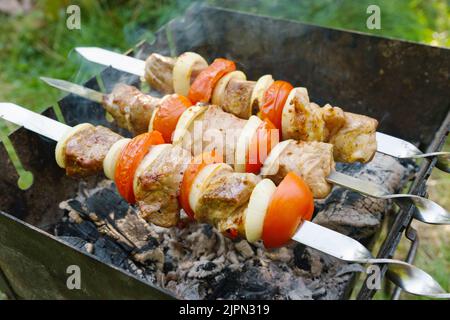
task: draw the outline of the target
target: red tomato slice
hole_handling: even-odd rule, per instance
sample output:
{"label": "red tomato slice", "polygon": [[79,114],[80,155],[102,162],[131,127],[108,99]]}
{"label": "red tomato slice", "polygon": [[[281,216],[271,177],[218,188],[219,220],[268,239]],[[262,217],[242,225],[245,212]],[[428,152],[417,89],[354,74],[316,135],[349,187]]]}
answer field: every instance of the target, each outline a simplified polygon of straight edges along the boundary
{"label": "red tomato slice", "polygon": [[206,152],[201,154],[197,156],[193,159],[183,175],[183,179],[181,185],[179,198],[179,202],[181,206],[190,218],[194,219],[194,213],[190,206],[189,201],[189,196],[191,189],[193,183],[198,173],[207,165],[215,163],[220,163],[224,161],[214,150],[211,152]]}
{"label": "red tomato slice", "polygon": [[311,220],[314,208],[313,195],[306,183],[299,176],[292,172],[289,172],[277,188],[271,199],[264,221],[262,237],[265,246],[269,248],[278,247],[288,243],[298,228],[302,220]]}
{"label": "red tomato slice", "polygon": [[177,123],[182,113],[193,104],[191,102],[188,98],[177,94],[173,94],[168,96],[163,99],[155,116],[153,124],[153,129],[160,132],[166,142],[172,142],[172,135],[176,128]]}
{"label": "red tomato slice", "polygon": [[[272,130],[278,130],[272,123],[269,119],[265,119],[263,123],[259,126],[255,134],[250,143],[248,150],[246,168],[246,172],[251,173],[258,174],[263,164],[273,147],[277,144],[279,139],[274,139],[277,141],[272,141],[274,137]],[[278,133],[275,137],[279,137]]]}
{"label": "red tomato slice", "polygon": [[164,140],[160,132],[156,131],[145,133],[137,136],[130,141],[122,151],[119,157],[115,173],[115,182],[120,195],[128,202],[132,204],[135,203],[135,198],[133,188],[133,181],[135,172],[139,164],[148,152],[151,146],[164,143]]}
{"label": "red tomato slice", "polygon": [[268,119],[274,124],[276,128],[280,130],[280,135],[281,137],[282,117],[282,111],[287,99],[289,94],[293,87],[289,82],[277,80],[267,90],[264,95],[263,102],[260,108],[261,118],[264,119]]}
{"label": "red tomato slice", "polygon": [[201,72],[195,79],[191,86],[188,94],[188,98],[195,104],[199,102],[208,102],[211,98],[213,90],[218,81],[226,74],[235,70],[236,68],[235,63],[231,61],[226,59],[219,58],[214,60],[214,62]]}

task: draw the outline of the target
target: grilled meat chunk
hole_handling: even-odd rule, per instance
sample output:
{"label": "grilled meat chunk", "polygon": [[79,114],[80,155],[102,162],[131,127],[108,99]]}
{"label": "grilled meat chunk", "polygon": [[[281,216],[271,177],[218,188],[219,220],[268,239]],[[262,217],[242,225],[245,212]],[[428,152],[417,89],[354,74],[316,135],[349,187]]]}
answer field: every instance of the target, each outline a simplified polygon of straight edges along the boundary
{"label": "grilled meat chunk", "polygon": [[322,108],[316,104],[309,101],[307,90],[303,88],[296,88],[295,95],[290,101],[289,112],[283,115],[283,125],[282,132],[284,140],[289,139],[304,141],[310,141],[327,142],[334,145],[334,160],[341,162],[369,162],[373,157],[376,150],[376,129],[378,122],[374,119],[366,116],[345,112],[340,107],[333,107],[328,104]]}
{"label": "grilled meat chunk", "polygon": [[232,79],[229,82],[225,90],[223,105],[223,109],[227,112],[231,113],[240,118],[244,119],[248,119],[252,114],[251,98],[253,90],[255,86],[256,82],[252,81]]}
{"label": "grilled meat chunk", "polygon": [[376,134],[376,129],[378,125],[378,121],[372,118],[362,115],[345,112],[345,123],[335,134],[330,137],[329,142],[334,145],[334,157],[337,162],[360,162],[365,163],[370,161],[374,156],[377,149]]}
{"label": "grilled meat chunk", "polygon": [[307,90],[303,88],[295,88],[295,95],[292,100],[290,100],[291,107],[289,110],[289,114],[283,117],[283,125],[282,132],[284,140],[291,139],[305,141],[324,141],[325,137],[325,123],[323,117],[322,110],[316,103],[310,103]]}
{"label": "grilled meat chunk", "polygon": [[119,126],[128,130],[135,134],[139,134],[147,132],[149,123],[154,109],[158,106],[160,99],[147,95],[143,93],[133,86],[130,86],[126,84],[117,84],[112,91],[105,99],[103,103],[104,107],[114,118],[117,122]]}
{"label": "grilled meat chunk", "polygon": [[167,57],[156,53],[152,53],[147,59],[145,63],[145,73],[144,77],[153,89],[165,94],[174,93],[173,84],[173,75],[172,77],[173,69],[177,58]]}
{"label": "grilled meat chunk", "polygon": [[179,215],[180,207],[177,198],[179,194],[180,185],[185,171],[190,162],[191,158],[189,152],[178,146],[172,146],[166,150],[147,168],[143,172],[137,179],[137,184],[135,194],[141,217],[150,222],[162,227],[171,227],[176,225],[179,220]]}
{"label": "grilled meat chunk", "polygon": [[219,169],[203,188],[203,191],[199,199],[196,209],[195,216],[196,220],[202,222],[210,224],[217,228],[221,232],[228,233],[232,230],[237,231],[239,235],[245,237],[244,224],[244,213],[253,190],[256,185],[260,180],[260,177],[250,173],[237,173],[233,171],[231,167],[227,166],[222,169]]}
{"label": "grilled meat chunk", "polygon": [[331,191],[332,185],[327,182],[326,178],[334,168],[335,164],[333,158],[333,145],[321,142],[314,142],[292,141],[281,153],[278,159],[278,171],[273,176],[267,176],[277,184],[290,172],[292,171],[301,176],[310,188],[315,198],[325,198]]}
{"label": "grilled meat chunk", "polygon": [[[152,88],[162,93],[168,94],[174,92],[173,83],[173,70],[177,59],[160,55],[159,54],[154,53],[148,57],[145,64],[145,77],[146,81],[150,84]],[[198,75],[205,68],[201,65],[194,65],[191,73],[191,77],[190,81],[192,85],[192,83]]]}
{"label": "grilled meat chunk", "polygon": [[322,109],[323,119],[325,123],[325,141],[327,141],[339,131],[345,124],[346,119],[344,111],[338,107],[333,107],[327,103]]}
{"label": "grilled meat chunk", "polygon": [[241,119],[229,113],[225,112],[218,106],[211,105],[194,123],[189,129],[189,134],[194,144],[191,148],[186,148],[192,150],[192,154],[196,155],[204,151],[217,150],[223,152],[224,159],[226,163],[233,164],[235,148],[238,138],[242,130],[246,123],[246,120]]}
{"label": "grilled meat chunk", "polygon": [[103,161],[112,145],[123,137],[102,126],[93,126],[78,132],[70,138],[68,140],[65,147],[66,174],[69,176],[82,177],[91,176],[103,171]]}

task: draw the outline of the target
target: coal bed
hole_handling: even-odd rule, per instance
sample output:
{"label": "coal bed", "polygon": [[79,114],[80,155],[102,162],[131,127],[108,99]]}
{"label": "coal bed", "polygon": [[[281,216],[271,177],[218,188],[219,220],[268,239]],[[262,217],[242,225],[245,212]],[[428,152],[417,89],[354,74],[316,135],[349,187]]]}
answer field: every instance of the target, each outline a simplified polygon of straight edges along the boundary
{"label": "coal bed", "polygon": [[[181,299],[347,299],[355,274],[366,271],[359,264],[348,264],[296,243],[278,249],[266,250],[261,243],[253,245],[244,240],[230,240],[209,225],[185,221],[181,227],[168,229],[149,224],[139,217],[138,213],[120,197],[111,181],[102,180],[92,189],[82,182],[77,196],[59,204],[66,214],[53,228],[56,236],[107,263],[121,268],[142,279],[171,292]],[[357,193],[336,186],[327,198],[316,203],[316,211],[313,221],[359,240],[368,244],[380,227],[385,216],[393,214],[391,201],[364,197]],[[389,156],[377,155],[373,161],[366,165],[343,165],[339,170],[361,179],[384,185],[392,192],[398,191],[411,176],[414,166],[400,163]]]}

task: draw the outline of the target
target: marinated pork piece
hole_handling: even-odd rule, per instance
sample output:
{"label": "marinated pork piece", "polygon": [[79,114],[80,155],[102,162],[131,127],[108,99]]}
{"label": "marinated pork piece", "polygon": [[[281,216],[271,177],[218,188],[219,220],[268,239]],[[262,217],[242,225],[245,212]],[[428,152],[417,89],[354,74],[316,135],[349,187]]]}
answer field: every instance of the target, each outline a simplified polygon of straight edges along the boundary
{"label": "marinated pork piece", "polygon": [[229,82],[225,90],[223,105],[222,107],[225,111],[235,115],[236,116],[243,119],[248,119],[252,114],[251,98],[253,90],[255,86],[256,82],[252,81],[231,79]]}
{"label": "marinated pork piece", "polygon": [[91,176],[103,171],[103,161],[112,145],[123,137],[102,126],[93,126],[78,132],[68,139],[65,149],[66,174],[69,176],[82,177]]}
{"label": "marinated pork piece", "polygon": [[325,123],[322,114],[322,110],[316,103],[310,103],[307,91],[303,88],[296,88],[294,97],[288,102],[291,105],[286,106],[283,116],[283,121],[282,134],[284,140],[291,139],[303,141],[324,141],[325,137]]}
{"label": "marinated pork piece", "polygon": [[[209,151],[214,149],[218,150],[222,150],[226,164],[234,164],[234,153],[237,140],[241,132],[247,121],[239,118],[229,113],[225,112],[218,106],[211,105],[189,128],[189,134],[194,144],[191,148],[187,147],[188,150],[191,149],[194,156],[204,151]],[[201,127],[201,134],[199,134],[200,130]]]}
{"label": "marinated pork piece", "polygon": [[138,178],[135,196],[140,210],[140,214],[146,221],[162,227],[171,227],[176,225],[179,220],[179,215],[180,207],[177,198],[179,194],[180,185],[185,171],[191,160],[189,152],[178,146],[171,146],[160,155]]}
{"label": "marinated pork piece", "polygon": [[349,163],[358,162],[367,163],[373,158],[377,149],[376,134],[376,129],[378,125],[378,121],[372,118],[362,115],[345,112],[345,124],[329,139],[329,143],[334,144],[334,159],[339,162],[345,162]]}
{"label": "marinated pork piece", "polygon": [[[145,78],[152,88],[162,93],[167,94],[174,93],[173,82],[173,69],[176,62],[176,58],[168,57],[159,54],[153,53],[147,59],[145,63]],[[200,65],[194,65],[192,70],[190,83],[192,83],[201,71],[205,69]]]}
{"label": "marinated pork piece", "polygon": [[173,84],[173,78],[172,74],[176,59],[171,57],[167,57],[156,53],[152,53],[147,59],[145,63],[145,79],[150,85],[153,89],[165,94],[169,94],[174,93]]}
{"label": "marinated pork piece", "polygon": [[333,145],[321,142],[308,142],[298,141],[290,143],[281,153],[278,160],[278,170],[276,174],[272,176],[268,176],[275,184],[279,184],[284,177],[291,171],[301,176],[310,188],[315,198],[325,198],[331,191],[332,185],[327,182],[326,178],[334,168],[335,164],[333,158]]}
{"label": "marinated pork piece", "polygon": [[195,218],[198,222],[209,223],[222,233],[229,233],[231,229],[237,231],[240,236],[245,237],[244,224],[244,213],[253,190],[256,185],[260,180],[260,177],[250,173],[235,173],[230,166],[226,166],[218,170],[205,186],[199,199],[195,214]]}
{"label": "marinated pork piece", "polygon": [[160,99],[147,95],[138,90],[136,87],[125,84],[117,84],[112,91],[105,99],[103,104],[105,109],[114,117],[120,127],[127,129],[136,135],[147,132],[149,123],[154,109],[158,106]]}
{"label": "marinated pork piece", "polygon": [[327,141],[339,131],[344,125],[346,120],[344,111],[338,107],[333,107],[327,103],[322,109],[323,117],[324,122],[325,120],[325,141]]}

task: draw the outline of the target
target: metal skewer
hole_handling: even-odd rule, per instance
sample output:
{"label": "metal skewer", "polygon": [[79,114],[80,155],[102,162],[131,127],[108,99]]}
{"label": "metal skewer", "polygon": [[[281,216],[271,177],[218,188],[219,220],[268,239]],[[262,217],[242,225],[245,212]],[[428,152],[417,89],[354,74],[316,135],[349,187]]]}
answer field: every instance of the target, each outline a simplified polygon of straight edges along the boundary
{"label": "metal skewer", "polygon": [[[368,196],[383,199],[396,199],[405,198],[412,202],[418,208],[415,218],[420,221],[432,224],[450,224],[450,214],[440,206],[434,202],[426,198],[408,194],[392,194],[382,186],[371,182],[361,180],[335,171],[333,171],[327,178],[328,182],[344,187]],[[102,103],[104,99],[104,94],[102,93],[64,80],[41,77],[41,79],[51,86],[67,92],[72,93],[96,102]]]}
{"label": "metal skewer", "polygon": [[396,157],[402,159],[410,158],[413,159],[418,159],[422,158],[435,157],[437,158],[436,167],[441,170],[445,172],[450,173],[450,152],[438,152],[424,153],[411,143],[401,139],[387,135],[383,133],[377,132],[376,136],[378,147],[378,151],[382,153]]}
{"label": "metal skewer", "polygon": [[[450,298],[450,294],[444,292],[441,286],[429,275],[424,271],[408,263],[402,261],[391,259],[374,259],[369,250],[356,240],[329,229],[308,221],[303,222],[293,237],[293,240],[330,255],[345,261],[354,262],[365,264],[388,264],[388,278],[405,291],[416,295],[420,295],[438,298]],[[56,141],[62,138],[72,127],[61,123],[57,121],[19,106],[12,103],[0,103],[0,117],[6,120],[26,128],[41,135],[45,136]]]}
{"label": "metal skewer", "polygon": [[[389,135],[377,132],[377,151],[387,155],[399,158],[409,158],[413,159],[431,157],[438,157],[436,167],[445,172],[450,172],[450,152],[444,152],[422,153],[419,149],[409,142],[403,140]],[[118,70],[136,75],[140,77],[144,77],[145,61],[121,54],[100,48],[94,47],[78,47],[74,49],[84,58],[89,61],[106,66],[110,66]]]}

